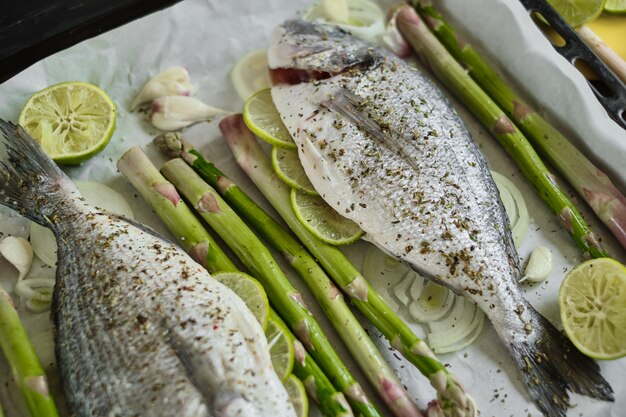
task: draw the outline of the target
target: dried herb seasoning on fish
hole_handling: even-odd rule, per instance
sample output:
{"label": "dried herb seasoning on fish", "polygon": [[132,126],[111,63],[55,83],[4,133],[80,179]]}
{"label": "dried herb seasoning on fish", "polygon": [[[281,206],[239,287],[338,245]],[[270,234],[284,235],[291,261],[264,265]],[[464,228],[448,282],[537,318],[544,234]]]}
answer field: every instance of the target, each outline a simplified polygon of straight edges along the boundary
{"label": "dried herb seasoning on fish", "polygon": [[0,142],[6,147],[8,158],[0,167],[0,203],[53,230],[57,239],[59,257],[52,309],[58,365],[71,413],[79,417],[109,415],[205,417],[211,416],[264,415],[296,417],[284,386],[272,368],[267,341],[261,327],[243,301],[229,289],[212,278],[209,273],[177,246],[150,229],[87,205],[76,187],[21,127],[0,120]]}
{"label": "dried herb seasoning on fish", "polygon": [[[516,284],[520,276],[519,262],[503,207],[485,161],[466,128],[440,90],[416,69],[385,51],[366,45],[334,27],[299,21],[287,21],[274,32],[268,54],[269,71],[274,71],[272,97],[284,123],[298,146],[299,157],[310,180],[327,203],[341,213],[354,205],[345,215],[361,227],[371,242],[409,265],[425,277],[449,287],[471,299],[484,311],[519,368],[531,396],[546,415],[563,417],[569,404],[568,390],[604,400],[613,399],[612,389],[600,374],[598,365],[575,348],[570,341],[532,307],[523,297]],[[398,26],[414,23],[414,30],[428,30],[408,5],[397,17]],[[505,133],[513,126],[504,119],[495,131]],[[325,74],[324,79],[306,80],[304,74]],[[429,245],[427,251],[416,250],[425,242]],[[412,11],[414,16],[405,16],[404,11]],[[588,243],[590,252],[598,247]],[[305,132],[316,132],[315,138]]]}

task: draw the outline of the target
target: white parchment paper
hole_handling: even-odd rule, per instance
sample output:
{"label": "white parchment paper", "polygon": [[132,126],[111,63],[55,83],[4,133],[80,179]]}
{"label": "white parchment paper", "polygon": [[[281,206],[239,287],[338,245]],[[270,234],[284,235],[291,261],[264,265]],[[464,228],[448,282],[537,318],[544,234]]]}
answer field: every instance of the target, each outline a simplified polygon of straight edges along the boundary
{"label": "white parchment paper", "polygon": [[[238,59],[248,51],[266,47],[271,30],[285,19],[294,17],[310,5],[310,0],[221,1],[215,0],[187,0],[179,4],[77,45],[43,60],[0,86],[0,117],[15,121],[24,103],[32,93],[58,82],[75,80],[93,83],[106,90],[118,106],[117,130],[111,143],[104,151],[82,166],[64,170],[74,179],[88,179],[106,183],[127,196],[138,220],[164,232],[163,226],[115,168],[115,161],[132,145],[142,145],[158,166],[163,160],[149,144],[156,131],[144,121],[144,116],[127,110],[134,96],[151,76],[170,66],[183,65],[190,70],[199,98],[215,106],[239,112],[243,104],[229,81],[229,72]],[[610,120],[579,74],[557,54],[530,21],[520,3],[510,0],[440,0],[442,8],[468,40],[483,50],[500,69],[521,88],[529,100],[566,131],[604,169],[626,184],[626,133]],[[535,246],[541,244],[551,248],[555,261],[554,271],[545,283],[524,287],[525,295],[541,313],[560,326],[556,294],[564,273],[581,261],[578,250],[497,143],[458,103],[454,102],[493,169],[507,176],[519,187],[526,199],[532,218],[530,231],[520,251],[524,260]],[[481,416],[540,416],[530,400],[516,370],[490,325],[486,325],[481,337],[475,344],[459,352],[440,356],[476,399]],[[601,364],[602,372],[616,392],[617,403],[603,403],[573,395],[569,416],[626,416],[626,359]],[[215,123],[204,123],[188,129],[185,135],[201,150],[254,197],[262,202],[259,194],[236,166],[221,139]],[[29,333],[36,334],[35,347],[39,349],[57,395],[61,392],[51,351],[38,348],[50,343],[51,333],[37,331],[49,326],[49,314],[26,314],[21,308]],[[434,397],[434,391],[412,366],[396,359],[381,340],[383,350],[416,401],[423,406]],[[3,358],[0,358],[0,400],[7,408],[9,417],[27,415],[13,406],[19,398]],[[27,236],[28,223],[8,210],[0,208],[0,233]],[[588,210],[582,211],[615,257],[624,262],[624,253]],[[320,310],[314,310],[357,378],[367,384]],[[0,282],[8,288],[12,287],[17,275],[8,265],[0,261]],[[362,242],[345,249],[359,267],[368,244]],[[315,302],[296,276],[291,274],[292,281],[304,294],[309,305],[315,306]],[[37,264],[33,273],[40,276],[54,272]],[[419,324],[410,322],[418,333],[424,333]],[[386,8],[392,1],[385,0],[380,4]],[[574,196],[576,204],[583,209],[583,204]]]}

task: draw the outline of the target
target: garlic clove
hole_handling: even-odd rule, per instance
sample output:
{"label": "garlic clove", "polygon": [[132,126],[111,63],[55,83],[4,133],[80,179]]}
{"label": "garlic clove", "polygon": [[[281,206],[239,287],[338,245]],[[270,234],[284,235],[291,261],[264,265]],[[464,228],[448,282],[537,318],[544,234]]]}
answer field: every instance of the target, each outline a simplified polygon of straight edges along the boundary
{"label": "garlic clove", "polygon": [[33,251],[29,242],[25,239],[21,237],[7,236],[0,243],[0,255],[12,265],[16,268],[19,274],[18,281],[22,280],[29,273],[33,260]]}
{"label": "garlic clove", "polygon": [[383,46],[399,57],[404,58],[410,56],[413,52],[412,48],[402,35],[397,27],[396,21],[398,12],[401,10],[401,6],[396,8],[392,8],[389,12],[389,17],[384,30],[380,36],[380,40]]}
{"label": "garlic clove", "polygon": [[539,246],[532,251],[524,272],[524,276],[518,281],[521,282],[528,280],[534,282],[540,282],[546,279],[550,274],[553,267],[552,256],[550,251],[547,247]]}
{"label": "garlic clove", "polygon": [[189,73],[184,67],[178,66],[168,69],[158,74],[148,81],[133,102],[131,106],[131,111],[135,109],[142,104],[149,102],[160,97],[174,95],[187,96],[191,95],[193,87],[190,82]]}
{"label": "garlic clove", "polygon": [[150,120],[153,125],[160,130],[171,131],[178,130],[198,122],[211,120],[214,116],[229,114],[226,111],[210,106],[195,98],[182,96],[166,96],[155,99],[152,104],[151,111]]}

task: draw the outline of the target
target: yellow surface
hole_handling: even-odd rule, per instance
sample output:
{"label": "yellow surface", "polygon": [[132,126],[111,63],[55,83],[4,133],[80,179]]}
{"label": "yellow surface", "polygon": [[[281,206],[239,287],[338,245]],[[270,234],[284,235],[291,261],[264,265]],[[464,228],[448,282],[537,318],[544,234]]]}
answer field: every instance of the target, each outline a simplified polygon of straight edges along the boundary
{"label": "yellow surface", "polygon": [[603,39],[603,41],[619,54],[622,58],[626,60],[626,16],[612,16],[602,15],[594,21],[587,24],[595,33]]}

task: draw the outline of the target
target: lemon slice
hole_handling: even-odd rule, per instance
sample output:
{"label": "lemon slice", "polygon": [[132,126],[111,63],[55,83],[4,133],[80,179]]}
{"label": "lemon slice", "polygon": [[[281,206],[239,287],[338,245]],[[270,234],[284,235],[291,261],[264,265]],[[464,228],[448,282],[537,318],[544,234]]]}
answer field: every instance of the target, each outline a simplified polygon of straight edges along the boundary
{"label": "lemon slice", "polygon": [[270,349],[270,355],[274,369],[281,381],[285,382],[291,373],[294,362],[294,349],[292,343],[287,335],[288,329],[281,322],[271,319],[268,322],[265,333]]}
{"label": "lemon slice", "polygon": [[260,138],[274,146],[290,149],[296,149],[296,145],[287,129],[284,125],[274,104],[271,95],[271,89],[260,90],[246,101],[243,112],[244,122],[251,131]]}
{"label": "lemon slice", "polygon": [[273,146],[271,155],[273,168],[278,177],[284,182],[291,187],[310,195],[319,195],[315,190],[312,184],[308,178],[301,164],[296,150],[282,148]]}
{"label": "lemon slice", "polygon": [[301,381],[296,377],[292,374],[290,374],[283,384],[285,387],[289,396],[291,402],[296,412],[296,417],[308,417],[309,405],[308,400],[305,388]]}
{"label": "lemon slice", "polygon": [[549,2],[557,11],[572,27],[577,28],[597,18],[602,12],[604,8],[606,0],[549,0]]}
{"label": "lemon slice", "polygon": [[270,306],[265,290],[258,281],[245,273],[237,272],[225,272],[212,275],[215,279],[228,287],[240,297],[246,304],[255,317],[260,323],[264,330],[267,329]]}
{"label": "lemon slice", "polygon": [[572,342],[582,353],[595,359],[609,360],[626,356],[626,268],[618,262],[609,258],[601,258],[588,261],[581,264],[568,273],[561,285],[559,292],[559,301],[560,313],[566,334]]}
{"label": "lemon slice", "polygon": [[626,0],[607,0],[605,5],[604,8],[604,12],[606,12],[610,14],[626,14]]}
{"label": "lemon slice", "polygon": [[32,95],[25,104],[20,114],[18,122],[32,137],[40,143],[46,153],[59,164],[78,164],[87,160],[103,149],[108,143],[115,129],[116,113],[116,106],[105,92],[96,86],[81,82],[66,82],[51,86]]}
{"label": "lemon slice", "polygon": [[291,204],[295,214],[298,219],[308,231],[323,241],[333,245],[343,245],[352,243],[358,240],[363,234],[363,232],[356,223],[341,216],[320,197],[309,195],[294,189],[291,190]]}

